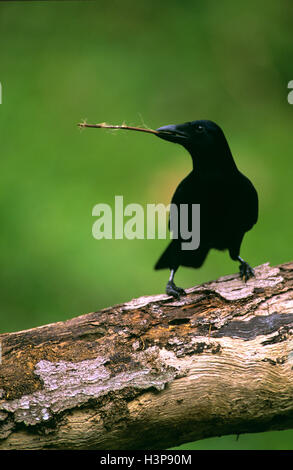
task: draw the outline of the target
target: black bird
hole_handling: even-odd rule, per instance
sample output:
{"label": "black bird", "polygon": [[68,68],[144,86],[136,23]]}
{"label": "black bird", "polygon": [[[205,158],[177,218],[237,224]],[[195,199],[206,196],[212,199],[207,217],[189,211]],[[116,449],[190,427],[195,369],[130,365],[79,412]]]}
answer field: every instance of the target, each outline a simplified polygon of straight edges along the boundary
{"label": "black bird", "polygon": [[[177,298],[185,294],[184,289],[176,286],[174,282],[174,276],[179,266],[198,268],[202,266],[210,249],[229,250],[230,257],[234,260],[240,262],[240,275],[245,281],[254,276],[254,272],[247,262],[240,257],[240,248],[245,233],[251,229],[258,219],[258,195],[251,181],[239,171],[235,163],[227,141],[221,128],[213,122],[208,120],[199,120],[178,125],[168,125],[157,129],[158,137],[171,142],[180,144],[190,153],[193,163],[193,169],[177,188],[171,201],[178,209],[178,238],[172,240],[155,265],[155,270],[169,268],[171,272],[166,288],[166,293]],[[180,204],[187,204],[188,212],[188,225],[191,218],[191,210],[192,204],[200,204],[200,243],[197,249],[191,250],[182,249],[182,243],[187,241],[180,236]]]}

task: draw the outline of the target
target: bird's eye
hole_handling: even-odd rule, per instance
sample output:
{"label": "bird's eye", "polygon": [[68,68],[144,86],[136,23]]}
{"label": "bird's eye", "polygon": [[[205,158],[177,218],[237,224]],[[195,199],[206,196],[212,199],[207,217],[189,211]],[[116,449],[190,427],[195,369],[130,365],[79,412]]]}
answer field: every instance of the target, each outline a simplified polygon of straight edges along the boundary
{"label": "bird's eye", "polygon": [[201,133],[204,131],[204,127],[200,125],[197,125],[195,128],[196,132]]}

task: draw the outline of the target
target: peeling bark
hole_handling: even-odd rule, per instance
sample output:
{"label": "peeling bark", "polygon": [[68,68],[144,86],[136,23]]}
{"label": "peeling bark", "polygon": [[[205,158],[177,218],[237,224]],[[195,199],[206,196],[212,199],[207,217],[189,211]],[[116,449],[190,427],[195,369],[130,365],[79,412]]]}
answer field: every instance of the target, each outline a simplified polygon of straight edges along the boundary
{"label": "peeling bark", "polygon": [[265,264],[255,269],[256,277],[245,283],[235,274],[187,290],[188,295],[177,301],[165,295],[141,297],[130,302],[68,320],[24,331],[0,335],[2,350],[2,363],[0,367],[0,449],[161,449],[208,437],[227,434],[293,428],[293,262],[274,267]]}

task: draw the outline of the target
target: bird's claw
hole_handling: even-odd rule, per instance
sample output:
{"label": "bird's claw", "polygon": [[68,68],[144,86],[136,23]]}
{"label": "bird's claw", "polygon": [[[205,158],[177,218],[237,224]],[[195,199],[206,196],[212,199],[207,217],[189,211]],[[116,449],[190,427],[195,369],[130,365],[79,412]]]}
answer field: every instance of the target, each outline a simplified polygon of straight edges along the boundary
{"label": "bird's claw", "polygon": [[171,296],[176,297],[174,298],[179,299],[181,295],[182,296],[185,296],[186,294],[185,290],[183,288],[177,287],[174,283],[169,281],[166,287],[166,293]]}
{"label": "bird's claw", "polygon": [[240,265],[240,276],[245,282],[252,277],[255,277],[255,273],[253,269],[248,263],[244,261]]}

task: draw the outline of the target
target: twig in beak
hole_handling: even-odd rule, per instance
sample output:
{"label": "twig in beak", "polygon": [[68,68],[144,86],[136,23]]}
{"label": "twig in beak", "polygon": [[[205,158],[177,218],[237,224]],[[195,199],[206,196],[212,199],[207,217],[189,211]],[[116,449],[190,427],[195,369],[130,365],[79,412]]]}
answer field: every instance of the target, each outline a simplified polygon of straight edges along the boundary
{"label": "twig in beak", "polygon": [[87,127],[92,128],[100,128],[113,129],[130,130],[155,134],[159,134],[159,132],[155,130],[151,129],[143,128],[138,127],[128,126],[124,124],[120,125],[111,125],[106,123],[94,124],[88,124],[84,122],[85,123],[80,123],[78,124],[79,128],[83,128]]}

